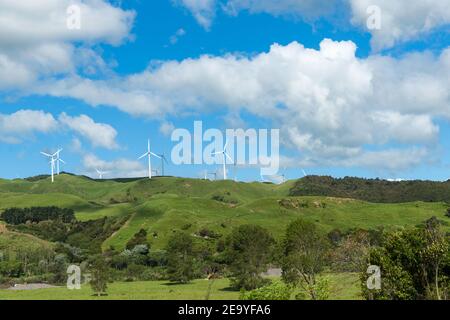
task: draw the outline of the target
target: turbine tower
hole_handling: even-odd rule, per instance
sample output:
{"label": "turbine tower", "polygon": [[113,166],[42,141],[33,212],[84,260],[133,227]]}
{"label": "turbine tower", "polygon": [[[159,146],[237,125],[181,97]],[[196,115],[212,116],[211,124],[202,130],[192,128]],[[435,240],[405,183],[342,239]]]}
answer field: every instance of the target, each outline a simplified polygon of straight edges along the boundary
{"label": "turbine tower", "polygon": [[54,180],[54,174],[56,158],[55,158],[57,153],[53,154],[52,155],[44,152],[39,152],[43,155],[50,158],[50,160],[49,162],[51,166],[51,181],[53,184]]}
{"label": "turbine tower", "polygon": [[152,152],[151,153],[150,144],[150,140],[148,140],[148,145],[147,152],[137,159],[139,160],[145,157],[148,157],[148,175],[150,180],[152,177],[151,157],[152,156],[154,156],[161,159],[162,158],[158,155]]}
{"label": "turbine tower", "polygon": [[157,156],[159,156],[161,160],[161,164],[162,176],[166,176],[165,175],[164,165],[165,163],[168,164],[168,162],[164,154],[160,154]]}
{"label": "turbine tower", "polygon": [[226,180],[227,180],[226,163],[226,158],[231,159],[229,160],[233,163],[234,162],[230,155],[227,152],[228,140],[227,140],[223,149],[224,150],[217,152],[211,154],[213,155],[217,155],[221,154],[222,155],[223,165],[223,179]]}
{"label": "turbine tower", "polygon": [[57,168],[57,175],[61,174],[60,173],[60,163],[66,164],[65,161],[60,158],[60,154],[63,149],[58,149],[58,151],[54,154]]}

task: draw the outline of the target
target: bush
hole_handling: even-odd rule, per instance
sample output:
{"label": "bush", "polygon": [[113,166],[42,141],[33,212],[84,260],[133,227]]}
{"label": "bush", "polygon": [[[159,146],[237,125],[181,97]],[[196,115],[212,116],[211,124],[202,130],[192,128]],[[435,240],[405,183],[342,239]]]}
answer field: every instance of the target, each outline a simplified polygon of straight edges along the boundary
{"label": "bush", "polygon": [[129,249],[133,249],[135,246],[140,245],[145,245],[149,248],[149,244],[147,240],[147,232],[145,229],[141,229],[132,237],[134,238],[130,239],[126,245],[126,248]]}
{"label": "bush", "polygon": [[292,287],[290,287],[280,282],[276,282],[254,290],[248,291],[242,290],[240,296],[239,300],[290,300],[292,295],[293,291]]}
{"label": "bush", "polygon": [[202,228],[197,234],[199,236],[203,238],[217,239],[221,237],[222,235],[206,228]]}
{"label": "bush", "polygon": [[0,275],[6,277],[10,277],[15,278],[20,277],[23,273],[23,265],[19,261],[9,260],[3,260],[5,261],[0,261]]}

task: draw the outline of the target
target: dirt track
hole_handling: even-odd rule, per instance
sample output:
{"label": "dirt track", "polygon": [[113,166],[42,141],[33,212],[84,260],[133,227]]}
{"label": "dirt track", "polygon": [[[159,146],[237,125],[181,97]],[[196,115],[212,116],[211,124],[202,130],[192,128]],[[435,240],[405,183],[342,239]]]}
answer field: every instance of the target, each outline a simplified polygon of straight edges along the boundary
{"label": "dirt track", "polygon": [[16,284],[16,285],[7,289],[8,290],[32,290],[49,288],[53,288],[56,287],[51,285],[45,284]]}

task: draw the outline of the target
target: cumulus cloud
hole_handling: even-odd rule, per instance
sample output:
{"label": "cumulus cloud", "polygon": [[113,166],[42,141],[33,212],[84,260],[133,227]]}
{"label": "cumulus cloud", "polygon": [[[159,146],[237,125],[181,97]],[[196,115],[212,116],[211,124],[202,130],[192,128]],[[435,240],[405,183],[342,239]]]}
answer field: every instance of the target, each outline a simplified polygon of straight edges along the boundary
{"label": "cumulus cloud", "polygon": [[93,177],[97,177],[97,173],[96,170],[107,171],[108,173],[107,178],[117,177],[142,177],[148,175],[148,173],[144,165],[138,161],[125,159],[119,159],[111,161],[106,161],[99,158],[95,155],[90,153],[84,156],[82,162],[85,170],[87,174]]}
{"label": "cumulus cloud", "polygon": [[[98,0],[75,1],[69,0],[25,0],[21,1],[7,0],[0,0],[0,90],[10,90],[26,88],[38,80],[55,75],[65,75],[76,71],[79,58],[84,56],[83,67],[87,64],[99,65],[99,55],[86,55],[87,47],[101,42],[113,45],[118,45],[130,37],[130,32],[134,19],[135,13],[112,6],[108,1]],[[68,29],[67,24],[68,13],[67,9],[71,4],[80,7],[81,29]],[[84,48],[75,44],[82,44]]]}
{"label": "cumulus cloud", "polygon": [[378,50],[391,47],[398,43],[416,39],[421,35],[425,35],[438,28],[450,24],[450,1],[434,0],[419,1],[401,0],[392,1],[390,0],[349,0],[352,13],[352,23],[366,29],[367,20],[369,16],[367,9],[371,6],[377,6],[381,11],[381,29],[377,30],[371,30],[372,38],[372,45],[373,49]]}
{"label": "cumulus cloud", "polygon": [[71,117],[64,113],[59,116],[59,121],[62,125],[67,127],[71,130],[79,134],[83,137],[87,139],[96,147],[102,147],[108,149],[116,149],[118,146],[116,142],[117,131],[111,126],[107,124],[101,123],[97,123],[92,119],[86,115],[82,115],[75,117]]}
{"label": "cumulus cloud", "polygon": [[272,121],[273,125],[280,127],[284,144],[300,151],[306,156],[316,160],[333,159],[337,160],[361,156],[366,145],[382,146],[391,143],[406,145],[433,145],[438,138],[439,128],[435,120],[439,118],[450,118],[450,81],[448,74],[450,67],[450,48],[436,56],[426,52],[407,55],[397,58],[376,55],[365,58],[355,57],[356,45],[349,41],[336,42],[326,38],[320,45],[320,50],[309,49],[296,42],[285,46],[274,44],[269,51],[252,56],[233,55],[215,56],[203,56],[197,59],[164,62],[143,72],[112,81],[72,80],[59,81],[41,89],[53,95],[75,97],[93,105],[110,105],[132,114],[158,118],[170,115],[194,112],[201,113],[227,110],[231,115],[246,112]]}
{"label": "cumulus cloud", "polygon": [[7,143],[20,143],[23,138],[38,133],[48,133],[55,130],[58,124],[54,117],[49,113],[43,111],[25,110],[20,110],[11,114],[0,114],[0,141]]}
{"label": "cumulus cloud", "polygon": [[[57,130],[65,129],[86,139],[95,147],[102,147],[108,149],[115,149],[119,147],[116,141],[117,132],[110,124],[98,123],[86,115],[82,115],[73,117],[62,112],[57,119],[50,113],[40,110],[31,110],[23,109],[11,114],[0,114],[0,142],[9,143],[20,143],[26,138],[32,137],[38,133],[48,134]],[[82,152],[82,146],[81,141],[75,137],[72,141],[71,149],[75,152]]]}

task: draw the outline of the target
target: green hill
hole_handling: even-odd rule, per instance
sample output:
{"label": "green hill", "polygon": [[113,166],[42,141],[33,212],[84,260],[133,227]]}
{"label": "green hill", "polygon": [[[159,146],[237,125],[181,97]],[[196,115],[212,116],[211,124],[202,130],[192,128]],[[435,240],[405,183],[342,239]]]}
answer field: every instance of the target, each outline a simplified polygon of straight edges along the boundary
{"label": "green hill", "polygon": [[153,248],[163,248],[169,236],[178,230],[183,230],[199,237],[200,230],[206,230],[219,237],[228,234],[234,226],[246,223],[258,224],[270,230],[276,238],[280,238],[289,222],[300,217],[316,222],[326,231],[338,228],[344,231],[353,228],[370,229],[380,227],[392,228],[416,225],[433,216],[444,222],[448,230],[449,219],[444,216],[447,206],[444,201],[450,198],[450,192],[444,193],[450,183],[413,182],[389,183],[385,181],[354,179],[334,179],[326,177],[308,177],[295,181],[289,181],[282,185],[225,181],[214,181],[169,177],[157,177],[151,180],[143,179],[95,180],[85,177],[64,174],[57,177],[53,185],[48,177],[28,180],[0,181],[0,210],[12,207],[57,206],[74,209],[78,220],[86,221],[107,217],[123,217],[124,225],[103,243],[103,249],[113,246],[118,249],[123,249],[128,241],[142,228],[146,230]]}

